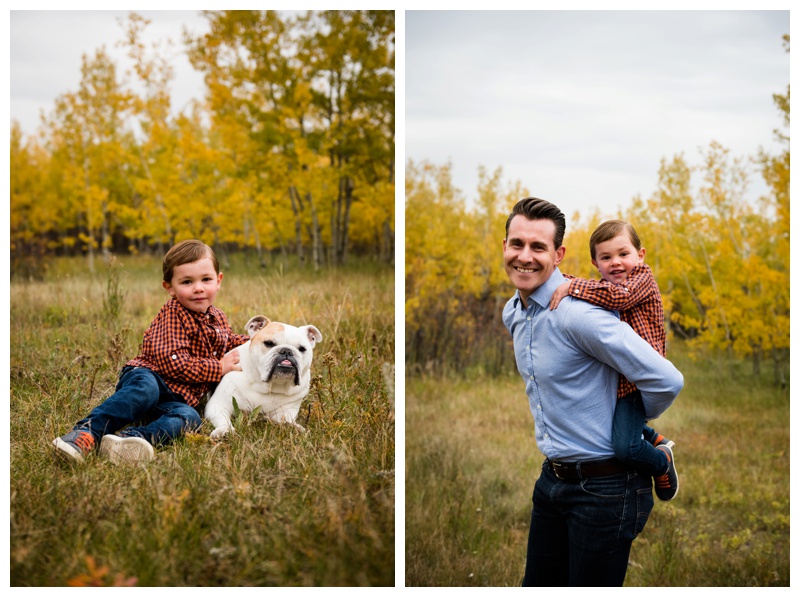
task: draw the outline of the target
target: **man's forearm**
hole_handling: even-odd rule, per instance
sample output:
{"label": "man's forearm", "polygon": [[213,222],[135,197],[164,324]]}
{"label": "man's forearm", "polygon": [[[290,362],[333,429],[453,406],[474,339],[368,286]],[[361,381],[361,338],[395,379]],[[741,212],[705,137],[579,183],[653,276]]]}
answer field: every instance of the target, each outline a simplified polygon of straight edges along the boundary
{"label": "man's forearm", "polygon": [[640,390],[647,418],[655,418],[661,415],[673,402],[683,387],[683,376],[671,362],[663,357],[651,346],[633,331],[629,325],[620,321],[610,313],[598,310],[589,317],[582,321],[579,329],[588,352],[623,375]]}

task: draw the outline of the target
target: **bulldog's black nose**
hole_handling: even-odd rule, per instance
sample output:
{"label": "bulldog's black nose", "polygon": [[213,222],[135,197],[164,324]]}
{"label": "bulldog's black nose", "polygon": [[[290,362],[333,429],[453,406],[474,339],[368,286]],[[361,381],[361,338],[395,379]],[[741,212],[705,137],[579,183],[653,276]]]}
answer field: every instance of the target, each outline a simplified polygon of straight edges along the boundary
{"label": "bulldog's black nose", "polygon": [[289,356],[293,355],[293,352],[291,348],[282,348],[279,350],[279,354]]}

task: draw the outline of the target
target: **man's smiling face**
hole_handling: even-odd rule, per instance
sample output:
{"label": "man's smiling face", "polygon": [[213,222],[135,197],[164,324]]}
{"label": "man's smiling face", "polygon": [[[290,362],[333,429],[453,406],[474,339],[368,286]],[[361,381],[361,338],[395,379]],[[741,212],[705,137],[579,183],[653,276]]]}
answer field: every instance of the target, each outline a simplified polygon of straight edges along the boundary
{"label": "man's smiling face", "polygon": [[547,281],[564,256],[565,250],[563,246],[556,249],[554,245],[555,223],[548,219],[531,220],[522,215],[517,215],[510,221],[507,237],[503,242],[503,250],[505,269],[512,284],[519,290],[523,302],[527,307],[527,299],[534,291]]}

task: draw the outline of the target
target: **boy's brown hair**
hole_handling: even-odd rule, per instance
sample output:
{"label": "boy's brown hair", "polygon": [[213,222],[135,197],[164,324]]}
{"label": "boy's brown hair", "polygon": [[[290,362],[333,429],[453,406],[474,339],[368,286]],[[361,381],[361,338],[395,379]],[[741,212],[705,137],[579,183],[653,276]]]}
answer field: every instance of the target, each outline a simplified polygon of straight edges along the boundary
{"label": "boy's brown hair", "polygon": [[638,252],[641,248],[641,242],[634,228],[626,222],[619,220],[609,220],[599,225],[592,234],[589,242],[590,252],[592,260],[596,260],[596,248],[597,244],[608,241],[626,231],[632,244]]}
{"label": "boy's brown hair", "polygon": [[204,258],[211,258],[216,274],[219,274],[220,270],[218,261],[212,249],[201,241],[193,239],[180,242],[173,246],[164,257],[162,265],[163,273],[163,280],[168,283],[171,283],[174,268],[181,265],[194,262]]}

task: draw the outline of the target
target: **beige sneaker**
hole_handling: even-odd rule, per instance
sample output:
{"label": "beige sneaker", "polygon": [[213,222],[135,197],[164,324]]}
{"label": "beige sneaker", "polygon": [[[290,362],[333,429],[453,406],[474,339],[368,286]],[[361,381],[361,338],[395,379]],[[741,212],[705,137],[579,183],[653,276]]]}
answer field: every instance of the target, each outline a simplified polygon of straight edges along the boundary
{"label": "beige sneaker", "polygon": [[148,462],[154,459],[155,455],[154,450],[151,444],[143,438],[132,436],[122,437],[114,435],[106,435],[102,437],[99,450],[100,455],[108,458],[114,464],[127,463],[134,464]]}

